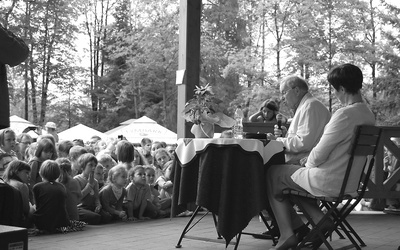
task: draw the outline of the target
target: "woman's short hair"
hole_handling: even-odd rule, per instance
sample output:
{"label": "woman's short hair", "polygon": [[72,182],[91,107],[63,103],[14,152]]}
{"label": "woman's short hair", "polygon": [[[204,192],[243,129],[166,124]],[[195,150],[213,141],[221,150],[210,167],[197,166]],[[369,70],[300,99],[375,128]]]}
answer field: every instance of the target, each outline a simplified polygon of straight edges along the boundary
{"label": "woman's short hair", "polygon": [[52,152],[54,156],[55,153],[56,155],[56,150],[54,145],[52,141],[50,139],[42,138],[37,144],[37,148],[35,152],[35,156],[38,157],[40,157],[42,152]]}
{"label": "woman's short hair", "polygon": [[122,140],[118,142],[116,146],[117,157],[118,161],[123,162],[131,163],[134,159],[134,148],[133,144],[125,140]]}
{"label": "woman's short hair", "polygon": [[362,87],[363,80],[363,76],[362,72],[359,67],[348,63],[334,67],[328,74],[327,79],[330,84],[338,91],[341,85],[348,93],[352,94],[356,94]]}
{"label": "woman's short hair", "polygon": [[42,164],[39,171],[40,176],[50,182],[54,182],[60,175],[60,170],[59,166],[56,161],[52,160],[47,160],[42,163]]}

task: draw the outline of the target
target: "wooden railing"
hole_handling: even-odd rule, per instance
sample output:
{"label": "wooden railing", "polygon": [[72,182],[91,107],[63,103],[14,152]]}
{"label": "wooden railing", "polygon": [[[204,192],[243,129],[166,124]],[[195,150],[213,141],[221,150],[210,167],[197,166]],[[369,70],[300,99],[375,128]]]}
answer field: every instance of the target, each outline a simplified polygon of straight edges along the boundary
{"label": "wooden railing", "polygon": [[396,137],[400,137],[400,125],[395,127],[382,127],[382,133],[379,145],[377,151],[375,159],[375,164],[367,190],[364,196],[366,198],[379,198],[383,199],[394,198],[400,198],[400,191],[395,191],[394,188],[397,183],[400,182],[400,168],[398,168],[388,177],[388,173],[384,171],[385,153],[385,148],[392,153],[393,157],[397,159],[397,165],[400,164],[400,148],[389,138]]}

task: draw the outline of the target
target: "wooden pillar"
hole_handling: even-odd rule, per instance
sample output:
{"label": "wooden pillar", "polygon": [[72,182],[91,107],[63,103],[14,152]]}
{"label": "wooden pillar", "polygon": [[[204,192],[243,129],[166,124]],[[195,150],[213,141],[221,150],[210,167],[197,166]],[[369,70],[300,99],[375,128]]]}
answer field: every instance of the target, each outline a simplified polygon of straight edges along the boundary
{"label": "wooden pillar", "polygon": [[[187,101],[193,97],[195,86],[199,85],[200,57],[200,24],[201,8],[202,0],[180,0],[180,11],[179,34],[179,53],[178,70],[183,70],[186,72],[183,76],[182,83],[177,85],[178,89],[178,102],[177,109],[178,107],[177,120],[177,132],[178,138],[188,138],[194,136],[190,133],[191,123],[186,123],[181,114]],[[180,80],[176,81],[180,83]]]}

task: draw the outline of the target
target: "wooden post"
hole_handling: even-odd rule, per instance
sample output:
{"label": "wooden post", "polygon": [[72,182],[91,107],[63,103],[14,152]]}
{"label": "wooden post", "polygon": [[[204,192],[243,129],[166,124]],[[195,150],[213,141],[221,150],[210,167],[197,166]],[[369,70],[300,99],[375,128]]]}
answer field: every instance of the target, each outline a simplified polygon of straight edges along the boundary
{"label": "wooden post", "polygon": [[183,77],[182,84],[178,84],[177,127],[177,134],[178,138],[188,138],[193,136],[190,132],[191,123],[186,123],[182,116],[182,112],[187,101],[193,97],[195,86],[199,85],[200,57],[200,24],[201,8],[202,0],[180,0],[180,12],[179,35],[179,53],[178,70],[185,70],[185,73]]}

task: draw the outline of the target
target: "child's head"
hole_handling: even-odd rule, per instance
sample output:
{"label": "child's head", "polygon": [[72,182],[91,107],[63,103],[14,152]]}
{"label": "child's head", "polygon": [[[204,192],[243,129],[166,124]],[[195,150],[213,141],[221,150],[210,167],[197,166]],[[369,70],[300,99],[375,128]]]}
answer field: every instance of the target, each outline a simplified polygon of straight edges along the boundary
{"label": "child's head", "polygon": [[168,152],[169,152],[171,156],[173,155],[177,146],[178,145],[174,144],[172,145],[168,145],[166,148]]}
{"label": "child's head", "polygon": [[38,140],[37,148],[35,152],[35,156],[44,161],[50,159],[52,159],[56,152],[55,146],[51,140],[44,138],[42,138],[39,142]]}
{"label": "child's head", "polygon": [[94,172],[96,165],[97,167],[98,162],[96,158],[93,154],[89,153],[84,153],[78,158],[77,165],[78,169],[78,173],[83,173],[83,175],[88,176],[89,174]]}
{"label": "child's head", "polygon": [[29,134],[25,133],[22,133],[18,135],[16,139],[18,143],[19,151],[25,158],[25,154],[26,150],[31,144],[33,140],[31,136]]}
{"label": "child's head", "polygon": [[98,182],[99,183],[104,183],[104,179],[105,169],[102,164],[98,163],[94,171],[94,180],[95,178]]}
{"label": "child's head", "polygon": [[54,182],[60,175],[60,170],[59,166],[56,161],[52,160],[47,160],[43,162],[40,168],[39,173],[43,180],[50,182]]}
{"label": "child's head", "polygon": [[154,159],[157,165],[163,168],[165,164],[166,163],[172,159],[172,158],[168,151],[164,148],[159,148],[161,149],[156,150],[154,154]]}
{"label": "child's head", "polygon": [[133,166],[142,165],[146,165],[148,164],[147,161],[143,155],[135,148],[134,149],[134,159],[132,163],[133,163]]}
{"label": "child's head", "polygon": [[108,176],[107,182],[108,184],[112,184],[120,188],[125,186],[127,179],[128,172],[123,164],[118,164],[110,169]]}
{"label": "child's head", "polygon": [[6,169],[3,174],[3,179],[7,182],[8,182],[12,179],[14,179],[24,183],[27,183],[29,180],[29,175],[31,170],[29,165],[25,162],[18,160],[12,160],[8,165]]}
{"label": "child's head", "polygon": [[104,167],[104,171],[105,175],[104,176],[105,180],[107,180],[108,172],[111,168],[117,165],[117,164],[111,156],[111,155],[104,153],[106,154],[101,154],[96,156],[97,159],[99,164],[100,164]]}
{"label": "child's head", "polygon": [[9,128],[7,128],[0,131],[0,146],[4,151],[8,153],[12,151],[10,150],[15,150],[16,144],[16,136],[15,132],[11,129]]}
{"label": "child's head", "polygon": [[155,169],[153,167],[149,166],[148,165],[145,169],[146,179],[146,183],[150,185],[153,184],[154,184],[155,180]]}
{"label": "child's head", "polygon": [[157,149],[162,148],[163,148],[161,142],[156,141],[155,143],[154,141],[151,147],[151,152],[153,156],[154,154],[154,153]]}
{"label": "child's head", "polygon": [[125,140],[122,140],[118,142],[116,146],[116,152],[117,158],[119,162],[130,163],[134,160],[134,148],[133,144]]}
{"label": "child's head", "polygon": [[59,142],[57,146],[58,154],[58,155],[60,158],[69,157],[69,154],[70,150],[74,145],[72,141],[68,140],[63,140]]}
{"label": "child's head", "polygon": [[71,161],[72,162],[77,161],[77,160],[82,154],[87,153],[88,153],[86,149],[82,146],[75,146],[71,147],[69,151],[69,155],[68,157]]}
{"label": "child's head", "polygon": [[146,154],[146,156],[149,152],[150,153],[152,145],[152,141],[148,138],[143,138],[141,141],[141,146],[143,150]]}
{"label": "child's head", "polygon": [[145,185],[146,183],[146,176],[145,171],[143,166],[139,165],[138,165],[129,170],[128,174],[129,178],[129,180],[135,184],[136,185]]}
{"label": "child's head", "polygon": [[98,141],[94,147],[94,148],[96,152],[97,153],[101,151],[106,149],[107,147],[107,142],[103,140],[99,140],[101,141]]}
{"label": "child's head", "polygon": [[56,161],[59,166],[60,170],[60,175],[57,181],[61,183],[65,184],[68,182],[69,178],[68,178],[71,174],[72,170],[71,167],[71,163],[69,159],[64,157],[65,158],[58,158]]}
{"label": "child's head", "polygon": [[51,134],[43,134],[39,136],[37,140],[38,141],[42,140],[43,139],[47,139],[49,140],[54,144],[52,145],[56,145],[56,141],[53,135]]}

